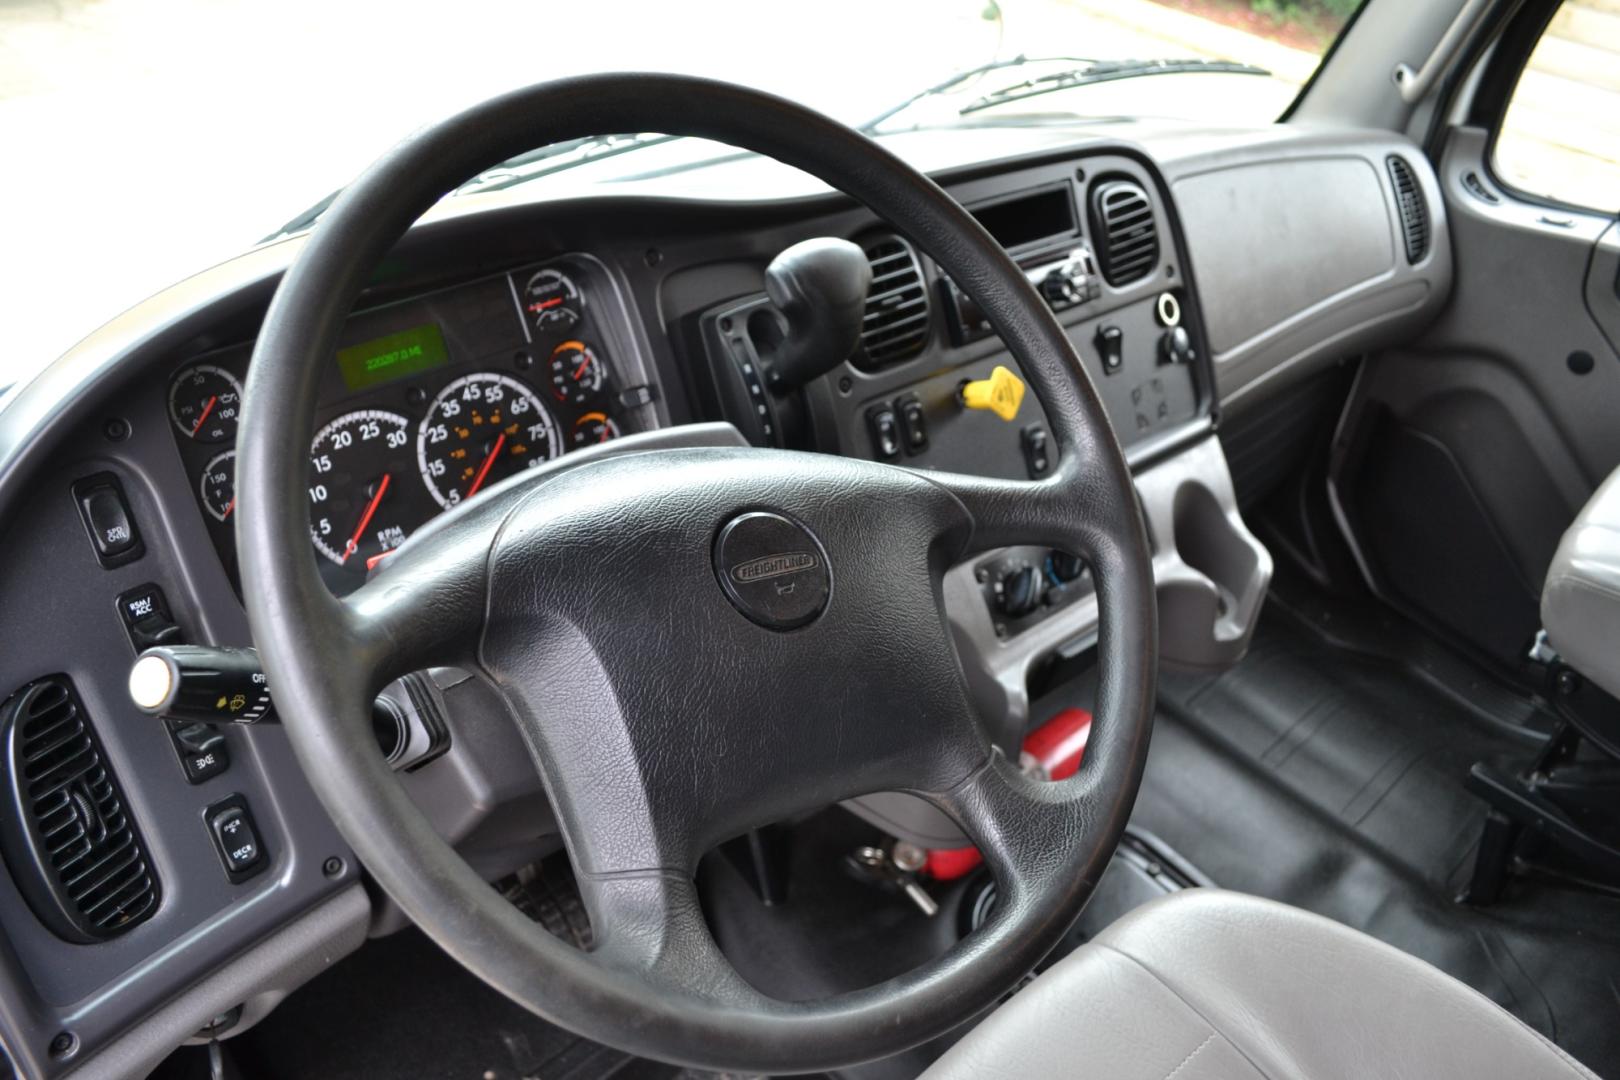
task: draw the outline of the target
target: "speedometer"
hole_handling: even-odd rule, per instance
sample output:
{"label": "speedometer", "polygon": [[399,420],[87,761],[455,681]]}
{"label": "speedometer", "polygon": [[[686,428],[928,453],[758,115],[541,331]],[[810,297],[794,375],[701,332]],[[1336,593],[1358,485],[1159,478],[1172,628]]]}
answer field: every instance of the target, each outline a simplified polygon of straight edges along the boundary
{"label": "speedometer", "polygon": [[409,419],[385,410],[357,410],[335,418],[318,432],[311,447],[308,495],[310,502],[311,538],[317,550],[338,566],[365,568],[366,562],[399,546],[431,513],[409,475]]}
{"label": "speedometer", "polygon": [[471,374],[451,382],[439,393],[420,426],[417,441],[418,466],[427,489],[439,505],[449,509],[505,477],[562,454],[562,441],[556,422],[535,392],[513,377],[493,372]]}

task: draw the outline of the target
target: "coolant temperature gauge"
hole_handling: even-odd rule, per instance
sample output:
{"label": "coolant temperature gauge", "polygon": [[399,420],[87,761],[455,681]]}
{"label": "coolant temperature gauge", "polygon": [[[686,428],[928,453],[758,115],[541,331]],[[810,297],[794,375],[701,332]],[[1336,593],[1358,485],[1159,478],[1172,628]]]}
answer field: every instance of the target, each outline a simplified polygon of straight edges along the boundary
{"label": "coolant temperature gauge", "polygon": [[235,451],[225,451],[211,459],[204,468],[199,484],[199,493],[204,507],[213,518],[222,523],[227,521],[234,509],[235,503],[234,483]]}

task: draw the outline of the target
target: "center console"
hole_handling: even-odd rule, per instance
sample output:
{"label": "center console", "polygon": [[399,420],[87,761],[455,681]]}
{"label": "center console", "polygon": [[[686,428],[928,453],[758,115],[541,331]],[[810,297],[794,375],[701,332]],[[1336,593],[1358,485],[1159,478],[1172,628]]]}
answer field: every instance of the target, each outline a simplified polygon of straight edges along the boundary
{"label": "center console", "polygon": [[[951,192],[1004,247],[1067,331],[1133,468],[1150,539],[1158,591],[1162,663],[1209,670],[1234,663],[1244,654],[1271,576],[1272,558],[1243,522],[1214,425],[1213,376],[1202,311],[1169,194],[1148,161],[1113,151],[958,184]],[[849,236],[866,254],[872,275],[853,356],[800,385],[774,377],[773,356],[786,330],[769,294],[739,296],[697,314],[686,329],[689,368],[704,376],[707,402],[757,444],[832,452],[902,465],[1015,479],[1039,479],[1057,467],[1059,452],[1039,400],[1022,393],[1022,373],[977,303],[909,238],[870,226]],[[1097,639],[1098,601],[1089,567],[1071,552],[1022,546],[988,553],[952,569],[945,581],[946,609],[972,692],[997,742],[1015,761],[1027,732],[1046,718],[1030,715],[1030,679],[1044,663],[1083,656]],[[942,813],[912,797],[890,793],[859,798],[850,807],[896,837],[928,849],[962,847],[967,841]]]}

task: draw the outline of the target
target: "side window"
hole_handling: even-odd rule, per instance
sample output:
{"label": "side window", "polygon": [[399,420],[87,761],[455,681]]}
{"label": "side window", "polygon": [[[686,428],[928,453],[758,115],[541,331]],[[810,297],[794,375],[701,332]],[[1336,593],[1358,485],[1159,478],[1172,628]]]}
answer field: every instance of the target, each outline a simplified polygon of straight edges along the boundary
{"label": "side window", "polygon": [[1564,0],[1534,49],[1514,91],[1495,142],[1494,170],[1501,181],[1523,192],[1610,213],[1620,209],[1620,0]]}

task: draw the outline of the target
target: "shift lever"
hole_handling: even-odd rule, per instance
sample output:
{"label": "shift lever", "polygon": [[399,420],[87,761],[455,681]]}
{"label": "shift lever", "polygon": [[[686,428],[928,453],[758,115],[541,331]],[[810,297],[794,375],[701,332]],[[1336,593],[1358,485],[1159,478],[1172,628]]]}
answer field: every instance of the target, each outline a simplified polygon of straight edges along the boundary
{"label": "shift lever", "polygon": [[820,236],[794,244],[777,255],[765,270],[766,294],[787,320],[786,335],[763,356],[772,388],[783,394],[836,367],[850,356],[858,342],[872,274],[870,264],[862,250],[850,241]]}

